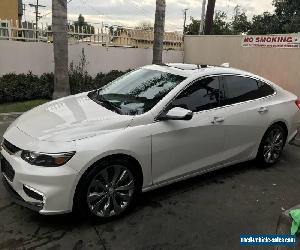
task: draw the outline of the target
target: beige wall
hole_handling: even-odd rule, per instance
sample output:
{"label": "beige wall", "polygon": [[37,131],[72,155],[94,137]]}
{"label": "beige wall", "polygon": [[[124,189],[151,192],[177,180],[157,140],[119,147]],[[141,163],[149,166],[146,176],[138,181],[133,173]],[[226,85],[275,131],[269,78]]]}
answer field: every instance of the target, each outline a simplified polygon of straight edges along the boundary
{"label": "beige wall", "polygon": [[267,48],[245,48],[241,47],[242,36],[186,36],[184,46],[184,63],[208,64],[219,65],[225,62],[229,62],[231,67],[234,67],[249,71],[262,76],[280,85],[286,89],[295,93],[300,97],[300,49],[289,49]]}
{"label": "beige wall", "polygon": [[[73,45],[69,45],[69,63],[73,61],[76,64],[80,58],[82,53],[83,48],[88,62],[87,70],[92,76],[100,72],[106,73],[114,69],[117,70],[125,70],[132,69],[152,63],[152,49],[131,48],[113,47],[108,48],[96,45],[80,44]],[[0,75],[13,72],[16,73],[26,73],[30,71],[39,75],[46,72],[53,72],[54,67],[53,50],[53,44],[47,43],[26,42],[8,41],[0,41]],[[165,63],[172,62],[183,62],[183,51],[178,51],[170,50],[163,53],[163,59]]]}

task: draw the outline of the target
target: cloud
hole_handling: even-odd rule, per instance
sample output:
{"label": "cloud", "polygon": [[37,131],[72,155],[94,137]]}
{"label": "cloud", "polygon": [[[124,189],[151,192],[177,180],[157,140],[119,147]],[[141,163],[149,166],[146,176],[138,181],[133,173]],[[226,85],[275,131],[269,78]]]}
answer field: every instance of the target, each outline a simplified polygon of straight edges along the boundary
{"label": "cloud", "polygon": [[[121,25],[134,26],[143,21],[154,22],[155,8],[155,0],[109,0],[105,1],[93,0],[72,0],[68,6],[68,18],[73,21],[76,20],[80,13],[85,17],[86,21],[98,24],[103,23],[114,24]],[[183,9],[188,8],[188,21],[190,16],[197,18],[201,17],[202,0],[166,0],[167,5],[166,14],[166,30],[178,30],[182,29],[183,21]],[[238,3],[250,18],[255,14],[259,14],[265,11],[273,11],[272,0],[216,0],[216,11],[221,10],[226,12],[230,17],[233,13],[233,9]],[[27,6],[32,0],[23,0],[26,5],[26,20],[34,20],[34,9]],[[44,9],[40,9],[42,15],[49,13],[51,10],[51,0],[40,0],[40,4],[48,6]],[[51,23],[51,15],[47,15],[40,21]]]}

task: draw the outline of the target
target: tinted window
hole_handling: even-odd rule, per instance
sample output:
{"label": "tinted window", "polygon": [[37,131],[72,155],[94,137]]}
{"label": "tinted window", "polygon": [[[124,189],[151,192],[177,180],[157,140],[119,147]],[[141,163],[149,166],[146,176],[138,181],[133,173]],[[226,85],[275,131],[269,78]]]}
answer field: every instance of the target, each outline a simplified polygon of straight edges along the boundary
{"label": "tinted window", "polygon": [[108,103],[110,107],[115,107],[120,114],[131,115],[141,114],[148,111],[154,107],[161,99],[186,78],[182,76],[176,75],[166,72],[143,68],[131,72],[117,79],[111,83],[98,90],[89,93],[90,98],[104,105]]}
{"label": "tinted window", "polygon": [[274,94],[275,92],[273,88],[267,84],[263,82],[259,81],[258,80],[259,93],[260,97],[263,97]]}
{"label": "tinted window", "polygon": [[235,76],[224,76],[226,92],[225,104],[230,104],[242,102],[259,98],[266,96],[270,94],[274,93],[274,90],[268,85],[257,80],[245,77]]}
{"label": "tinted window", "polygon": [[226,87],[226,93],[225,104],[230,104],[242,102],[259,98],[267,96],[274,93],[274,90],[267,84],[257,80],[245,77],[235,76],[224,76]]}
{"label": "tinted window", "polygon": [[215,77],[210,77],[197,81],[185,90],[173,101],[172,106],[175,107],[180,107],[196,112],[213,108],[218,107],[220,98],[219,78]]}

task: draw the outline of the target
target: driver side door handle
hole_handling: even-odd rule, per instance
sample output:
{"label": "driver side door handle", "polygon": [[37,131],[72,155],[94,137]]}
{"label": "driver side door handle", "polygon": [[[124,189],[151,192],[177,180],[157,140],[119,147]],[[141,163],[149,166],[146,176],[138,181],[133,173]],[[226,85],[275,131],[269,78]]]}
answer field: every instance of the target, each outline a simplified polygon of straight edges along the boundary
{"label": "driver side door handle", "polygon": [[268,108],[266,107],[260,107],[258,111],[260,114],[264,114],[264,113],[268,112]]}
{"label": "driver side door handle", "polygon": [[214,117],[211,123],[214,124],[216,124],[224,122],[225,119],[222,117]]}

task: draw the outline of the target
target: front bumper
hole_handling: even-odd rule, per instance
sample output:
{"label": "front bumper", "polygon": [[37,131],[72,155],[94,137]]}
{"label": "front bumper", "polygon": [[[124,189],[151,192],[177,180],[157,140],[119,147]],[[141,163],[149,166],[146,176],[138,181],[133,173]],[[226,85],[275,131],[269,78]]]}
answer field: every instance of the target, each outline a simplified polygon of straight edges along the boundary
{"label": "front bumper", "polygon": [[28,208],[35,211],[39,211],[38,212],[42,210],[44,205],[42,202],[26,202],[12,187],[9,183],[9,182],[5,176],[2,177],[3,184],[7,191],[10,195],[11,198],[15,203]]}
{"label": "front bumper", "polygon": [[42,167],[30,165],[21,158],[19,153],[12,155],[3,149],[1,151],[2,157],[10,164],[14,172],[14,179],[8,178],[6,174],[2,172],[3,184],[10,194],[12,198],[16,203],[39,212],[42,214],[55,214],[66,213],[72,211],[74,190],[77,177],[77,173],[74,169],[67,165],[59,167]]}

